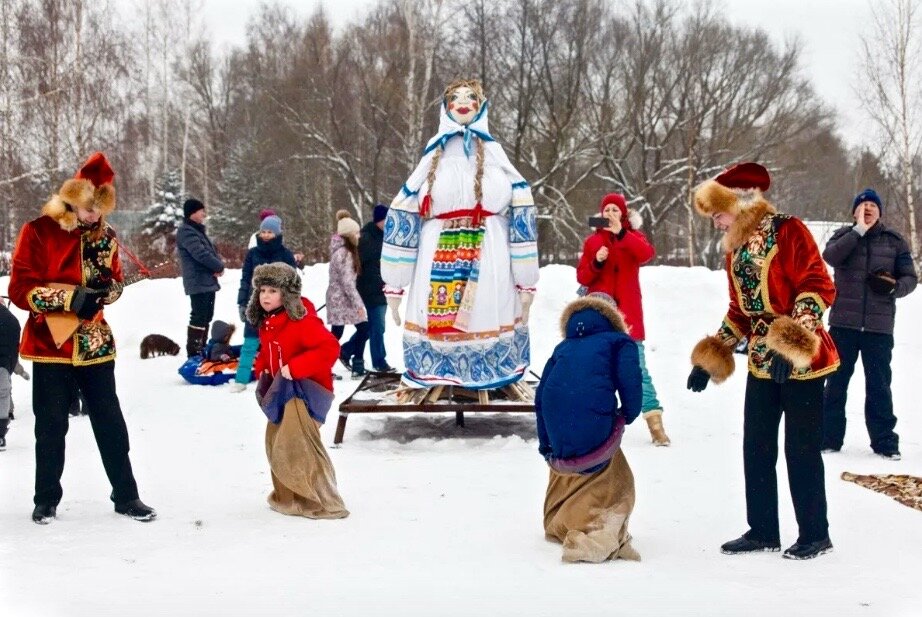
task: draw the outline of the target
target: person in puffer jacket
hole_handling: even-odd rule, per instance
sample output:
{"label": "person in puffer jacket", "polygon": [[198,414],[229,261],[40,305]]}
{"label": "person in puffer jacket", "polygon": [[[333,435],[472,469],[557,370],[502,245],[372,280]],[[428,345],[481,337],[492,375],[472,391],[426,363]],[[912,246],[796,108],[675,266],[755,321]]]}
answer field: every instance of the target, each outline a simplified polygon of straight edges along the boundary
{"label": "person in puffer jacket", "polygon": [[605,293],[595,292],[568,304],[561,318],[561,326],[565,339],[558,344],[546,365],[536,392],[535,405],[540,454],[545,458],[550,469],[544,509],[544,525],[547,538],[563,542],[563,560],[598,562],[616,558],[639,559],[631,545],[626,523],[634,505],[634,485],[633,476],[620,446],[624,428],[639,416],[642,404],[642,380],[637,344],[627,333],[627,327],[612,298]]}

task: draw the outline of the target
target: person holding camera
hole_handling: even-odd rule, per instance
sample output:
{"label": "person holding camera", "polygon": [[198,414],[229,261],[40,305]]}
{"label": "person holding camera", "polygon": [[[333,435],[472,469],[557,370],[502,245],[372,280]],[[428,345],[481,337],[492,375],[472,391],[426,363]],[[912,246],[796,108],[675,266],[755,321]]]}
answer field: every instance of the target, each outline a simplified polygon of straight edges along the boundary
{"label": "person holding camera", "polygon": [[833,267],[837,298],[830,314],[830,333],[839,351],[841,362],[839,369],[828,380],[824,394],[824,429],[823,452],[837,452],[842,448],[846,425],[845,407],[849,382],[860,353],[865,375],[865,421],[873,451],[884,458],[900,460],[899,437],[894,431],[897,419],[894,415],[891,388],[891,361],[894,342],[895,300],[911,293],[917,285],[917,276],[909,247],[900,234],[882,223],[883,205],[881,199],[873,189],[868,188],[857,195],[852,204],[854,223],[838,229],[827,243],[822,257]]}
{"label": "person holding camera", "polygon": [[[33,522],[46,525],[56,518],[56,509],[62,497],[61,479],[65,460],[65,437],[68,430],[68,410],[77,389],[85,397],[92,427],[112,491],[115,512],[143,521],[153,520],[157,513],[140,500],[130,461],[128,432],[116,392],[114,365],[115,347],[112,331],[103,315],[103,307],[117,300],[122,290],[112,284],[123,280],[115,231],[106,222],[104,217],[115,209],[114,173],[104,155],[95,152],[73,178],[68,180],[43,208],[41,216],[24,224],[15,248],[8,292],[13,304],[29,313],[23,332],[19,355],[33,362],[33,408],[35,416],[36,467]],[[72,332],[63,342],[52,334],[52,323],[65,324],[58,332]]]}
{"label": "person holding camera", "polygon": [[635,210],[628,211],[624,195],[611,193],[603,197],[600,204],[601,217],[591,217],[590,224],[596,227],[596,231],[586,239],[577,271],[577,281],[586,288],[586,293],[601,292],[613,297],[629,328],[630,335],[637,344],[642,375],[643,398],[641,411],[648,426],[654,446],[668,446],[671,442],[664,430],[662,418],[663,410],[645,362],[644,344],[645,336],[642,301],[639,277],[639,268],[652,260],[656,250],[639,229],[643,220]]}

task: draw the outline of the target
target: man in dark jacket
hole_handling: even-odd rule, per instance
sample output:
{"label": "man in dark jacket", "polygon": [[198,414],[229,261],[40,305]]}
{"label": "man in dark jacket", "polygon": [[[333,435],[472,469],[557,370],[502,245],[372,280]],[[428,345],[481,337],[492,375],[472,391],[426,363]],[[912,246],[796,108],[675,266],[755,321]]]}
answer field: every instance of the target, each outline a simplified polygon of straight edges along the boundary
{"label": "man in dark jacket", "polygon": [[201,353],[206,341],[209,325],[213,317],[216,293],[220,288],[217,278],[223,274],[224,264],[206,233],[204,222],[206,215],[205,206],[200,200],[189,199],[184,202],[184,221],[177,231],[176,243],[179,256],[185,294],[190,296],[191,306],[190,320],[187,330],[186,352],[190,357]]}
{"label": "man in dark jacket", "polygon": [[6,448],[6,435],[9,423],[9,414],[11,407],[11,377],[18,362],[18,351],[21,328],[19,323],[6,306],[5,299],[0,302],[0,451]]}
{"label": "man in dark jacket", "polygon": [[[387,363],[384,341],[385,319],[387,311],[387,304],[383,289],[380,264],[384,236],[383,229],[389,207],[379,204],[374,207],[372,222],[366,224],[361,231],[358,248],[361,265],[361,271],[357,279],[356,286],[367,311],[369,323],[369,336],[372,365],[375,371],[392,372],[396,370]],[[364,356],[364,344],[361,349],[356,349],[356,356],[360,357]]]}
{"label": "man in dark jacket", "polygon": [[866,189],[855,197],[853,204],[854,224],[839,228],[827,243],[822,257],[833,267],[837,297],[830,314],[830,333],[838,349],[841,362],[839,369],[828,380],[824,394],[824,452],[839,451],[843,444],[846,423],[845,408],[848,387],[857,359],[861,353],[866,382],[865,419],[873,451],[886,458],[900,460],[899,437],[893,430],[897,421],[893,412],[890,365],[894,340],[895,299],[908,295],[917,286],[917,277],[908,244],[898,233],[886,227],[881,221],[883,210],[882,202],[874,190]]}

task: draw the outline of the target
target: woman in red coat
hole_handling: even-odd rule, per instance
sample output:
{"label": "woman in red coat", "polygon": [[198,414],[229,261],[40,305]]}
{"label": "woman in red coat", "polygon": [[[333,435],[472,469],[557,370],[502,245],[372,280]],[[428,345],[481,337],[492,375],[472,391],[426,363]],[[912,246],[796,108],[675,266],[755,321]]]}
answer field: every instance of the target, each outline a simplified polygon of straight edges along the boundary
{"label": "woman in red coat", "polygon": [[587,293],[602,292],[614,298],[629,327],[631,337],[637,342],[642,373],[643,393],[642,412],[647,423],[654,445],[667,446],[671,443],[663,428],[662,416],[663,410],[646,366],[644,348],[645,332],[639,274],[639,268],[650,261],[655,255],[655,250],[643,233],[638,230],[642,220],[636,211],[628,211],[623,194],[611,193],[603,197],[600,206],[601,215],[610,221],[608,228],[600,228],[586,239],[577,272],[578,282],[587,288]]}
{"label": "woman in red coat", "polygon": [[313,305],[300,295],[301,281],[297,271],[288,264],[278,262],[258,266],[254,269],[252,294],[246,310],[246,318],[259,329],[260,347],[253,370],[260,376],[256,395],[269,420],[265,441],[274,489],[267,499],[270,507],[280,513],[318,519],[344,518],[349,514],[338,492],[333,466],[321,441],[319,431],[333,402],[332,367],[339,355],[339,344],[319,319]]}

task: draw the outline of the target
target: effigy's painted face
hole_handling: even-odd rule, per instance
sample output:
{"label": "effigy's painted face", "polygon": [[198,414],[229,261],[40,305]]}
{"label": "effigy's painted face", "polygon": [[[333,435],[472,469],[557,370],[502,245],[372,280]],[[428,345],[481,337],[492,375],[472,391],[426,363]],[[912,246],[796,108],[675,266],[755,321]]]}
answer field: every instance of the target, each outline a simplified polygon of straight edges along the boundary
{"label": "effigy's painted face", "polygon": [[459,86],[449,94],[446,102],[449,115],[458,123],[462,125],[466,125],[470,123],[479,111],[480,107],[480,102],[476,94],[470,87],[464,86]]}

